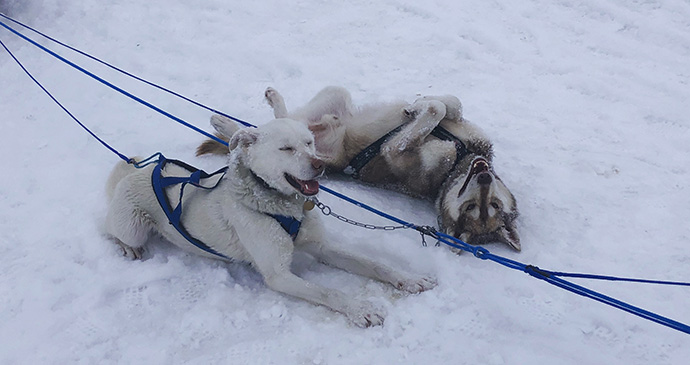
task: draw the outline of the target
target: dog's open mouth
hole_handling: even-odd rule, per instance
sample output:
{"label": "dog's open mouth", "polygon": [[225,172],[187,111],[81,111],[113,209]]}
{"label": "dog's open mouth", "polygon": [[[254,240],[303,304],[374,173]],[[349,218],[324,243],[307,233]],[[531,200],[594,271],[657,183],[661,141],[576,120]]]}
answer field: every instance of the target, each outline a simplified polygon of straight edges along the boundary
{"label": "dog's open mouth", "polygon": [[288,182],[291,185],[301,193],[306,196],[312,196],[318,193],[319,189],[319,183],[314,180],[300,180],[289,174],[285,173],[285,178]]}
{"label": "dog's open mouth", "polygon": [[483,172],[489,171],[489,165],[487,161],[485,159],[481,158],[476,158],[473,162],[471,167],[470,174],[472,176],[480,173]]}
{"label": "dog's open mouth", "polygon": [[459,198],[465,191],[471,179],[481,173],[484,172],[490,171],[490,167],[488,161],[481,157],[476,157],[473,161],[469,169],[468,173],[464,182],[461,188],[458,193]]}

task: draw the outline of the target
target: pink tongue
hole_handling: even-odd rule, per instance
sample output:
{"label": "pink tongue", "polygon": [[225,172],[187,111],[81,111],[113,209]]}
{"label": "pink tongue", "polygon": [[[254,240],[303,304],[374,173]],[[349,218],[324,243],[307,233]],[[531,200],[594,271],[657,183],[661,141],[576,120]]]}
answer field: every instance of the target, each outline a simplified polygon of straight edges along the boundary
{"label": "pink tongue", "polygon": [[314,195],[318,193],[319,189],[319,184],[318,182],[314,180],[304,181],[299,180],[299,182],[301,186],[301,190],[303,194],[308,195]]}

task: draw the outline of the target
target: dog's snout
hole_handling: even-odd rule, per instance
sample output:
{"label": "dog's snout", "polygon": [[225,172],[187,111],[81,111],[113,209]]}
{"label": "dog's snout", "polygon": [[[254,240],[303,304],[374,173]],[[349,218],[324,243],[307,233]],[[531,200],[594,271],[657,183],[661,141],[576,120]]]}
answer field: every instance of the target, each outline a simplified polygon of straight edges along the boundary
{"label": "dog's snout", "polygon": [[311,164],[314,169],[320,172],[324,170],[325,166],[324,162],[321,160],[317,158],[313,158],[315,159],[312,159]]}
{"label": "dog's snout", "polygon": [[491,183],[493,179],[490,173],[488,172],[481,172],[477,177],[477,182],[481,185],[487,185]]}

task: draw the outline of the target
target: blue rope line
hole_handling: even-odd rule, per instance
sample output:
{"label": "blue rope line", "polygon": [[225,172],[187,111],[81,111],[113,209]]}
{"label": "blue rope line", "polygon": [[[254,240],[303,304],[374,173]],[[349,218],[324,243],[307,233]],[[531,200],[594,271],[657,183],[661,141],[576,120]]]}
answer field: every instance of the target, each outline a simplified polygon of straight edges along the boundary
{"label": "blue rope line", "polygon": [[[560,278],[557,276],[565,276],[595,279],[630,281],[659,284],[669,284],[690,286],[690,283],[683,283],[623,278],[617,278],[606,276],[582,274],[572,274],[560,272],[552,272],[540,269],[536,267],[490,253],[488,249],[468,244],[454,237],[441,232],[433,232],[431,236],[448,245],[471,253],[476,257],[483,260],[489,260],[509,268],[522,271],[534,277],[571,292],[606,304],[640,317],[677,330],[685,333],[690,334],[690,326],[621,301]],[[416,229],[420,231],[424,228],[413,224],[386,213],[322,186],[323,190],[328,192],[359,207],[404,226]]]}
{"label": "blue rope line", "polygon": [[652,280],[631,278],[617,277],[613,276],[599,275],[578,273],[556,272],[549,272],[552,276],[578,278],[598,280],[618,281],[627,282],[641,283],[654,284],[666,285],[685,286],[690,286],[690,283],[685,282],[669,281]]}
{"label": "blue rope line", "polygon": [[217,114],[222,115],[243,125],[249,127],[255,127],[254,125],[235,117],[229,115],[200,103],[192,99],[142,78],[91,55],[56,39],[21,22],[0,13],[0,17],[4,18],[29,30],[49,40],[75,52],[90,59],[110,68],[123,74],[155,88],[180,98],[197,106]]}
{"label": "blue rope line", "polygon": [[216,141],[227,145],[227,143],[221,139],[200,129],[173,115],[138,97],[122,89],[94,74],[59,55],[20,33],[1,21],[0,24],[14,34],[32,44],[47,53],[78,70],[101,83],[141,104],[146,106],[155,111],[167,117]]}
{"label": "blue rope line", "polygon": [[7,47],[1,39],[0,41],[1,45],[28,76],[65,112],[77,123],[99,142],[108,149],[117,155],[125,161],[129,162],[131,160],[119,152],[104,141],[95,134],[75,117],[69,110],[65,107],[32,75]]}
{"label": "blue rope line", "polygon": [[545,281],[551,284],[569,291],[622,310],[637,316],[685,333],[690,334],[690,326],[685,324],[643,309],[629,304],[605,295],[567,281],[563,279],[545,274],[538,269],[535,271],[533,266],[528,266],[526,273],[534,277]]}
{"label": "blue rope line", "polygon": [[[690,286],[690,284],[686,283],[622,278],[598,275],[552,272],[540,269],[536,266],[528,265],[500,256],[491,253],[486,248],[470,245],[456,238],[442,232],[432,231],[427,227],[416,225],[405,221],[337,192],[322,185],[323,190],[339,198],[382,217],[435,238],[448,245],[471,253],[478,258],[492,261],[512,269],[520,270],[534,277],[547,282],[553,285],[625,311],[640,317],[680,331],[690,334],[690,326],[684,324],[634,306],[570,282],[559,277],[570,277],[607,280],[630,281],[647,283]],[[24,36],[0,21],[0,24],[15,34],[64,62],[117,91],[150,108],[210,138],[227,145],[226,142],[206,133],[176,117],[119,88],[58,55]],[[127,162],[133,162],[108,145],[89,130],[47,91],[21,64],[2,42],[3,46],[28,75],[66,112],[80,125],[105,146]],[[159,153],[135,164],[138,168],[148,165],[153,158],[160,155]],[[170,92],[174,95],[185,98],[176,93]],[[245,125],[254,126],[245,122],[240,122]],[[235,118],[219,113],[234,120]],[[4,15],[0,14],[5,18],[12,20]],[[136,77],[128,73],[124,73],[130,76]],[[217,112],[209,108],[204,107],[209,110]],[[148,83],[146,80],[139,80]]]}

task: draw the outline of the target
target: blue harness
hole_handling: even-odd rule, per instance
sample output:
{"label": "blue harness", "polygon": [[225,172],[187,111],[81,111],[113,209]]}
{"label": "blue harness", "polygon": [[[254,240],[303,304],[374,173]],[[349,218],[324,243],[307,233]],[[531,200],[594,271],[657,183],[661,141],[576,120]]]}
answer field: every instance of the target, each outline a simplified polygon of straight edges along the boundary
{"label": "blue harness", "polygon": [[[152,174],[152,186],[157,199],[169,222],[181,235],[196,247],[206,252],[227,259],[231,259],[226,256],[216,251],[204,243],[191,236],[181,223],[182,207],[182,199],[185,187],[189,184],[207,190],[211,190],[217,187],[228,170],[227,166],[209,174],[183,162],[178,160],[167,159],[161,154]],[[297,237],[302,222],[293,217],[265,213],[278,221],[282,228],[290,235],[293,240]],[[184,169],[190,172],[190,176],[174,177],[163,176],[162,172],[166,164],[171,163]],[[179,198],[179,202],[173,210],[166,193],[165,189],[170,186],[181,184]],[[200,180],[210,178],[217,175],[222,175],[213,186],[209,187],[201,185]]]}

